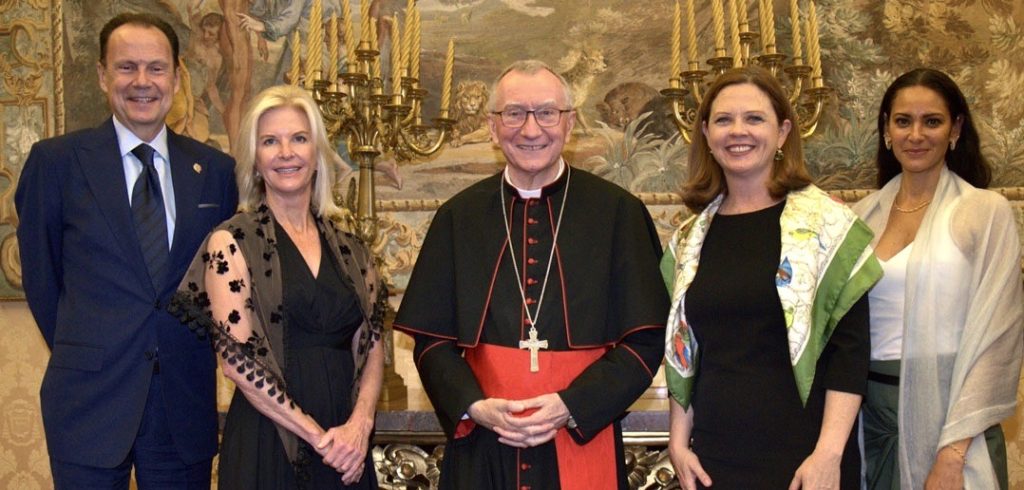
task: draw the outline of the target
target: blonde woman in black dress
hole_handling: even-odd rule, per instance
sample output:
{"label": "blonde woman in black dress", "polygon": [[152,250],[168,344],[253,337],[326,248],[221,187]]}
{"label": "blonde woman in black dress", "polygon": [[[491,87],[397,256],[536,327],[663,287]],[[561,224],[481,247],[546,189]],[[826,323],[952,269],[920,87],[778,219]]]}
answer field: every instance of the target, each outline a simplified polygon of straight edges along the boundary
{"label": "blonde woman in black dress", "polygon": [[367,247],[358,238],[342,230],[331,219],[337,212],[330,191],[341,160],[329,145],[319,111],[307,93],[298,87],[276,86],[261,92],[253,101],[241,125],[236,169],[241,196],[241,212],[211,233],[181,285],[175,306],[197,332],[212,336],[226,376],[237,385],[224,430],[219,471],[219,488],[237,489],[344,488],[376,488],[376,477],[368,447],[382,380],[383,356],[379,340],[385,294]]}

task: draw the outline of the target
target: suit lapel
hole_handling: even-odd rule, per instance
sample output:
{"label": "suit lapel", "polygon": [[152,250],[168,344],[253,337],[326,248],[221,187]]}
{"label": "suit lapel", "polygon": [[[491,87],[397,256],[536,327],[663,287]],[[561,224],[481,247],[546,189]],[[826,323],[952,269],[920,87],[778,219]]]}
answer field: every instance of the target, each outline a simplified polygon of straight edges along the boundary
{"label": "suit lapel", "polygon": [[85,138],[85,142],[79,149],[79,163],[92,194],[96,198],[97,206],[105,217],[114,239],[119,244],[130,267],[148,290],[153,291],[134,226],[134,221],[128,199],[128,193],[122,158],[119,152],[119,146],[112,120],[108,119],[105,124],[95,129],[92,137]]}
{"label": "suit lapel", "polygon": [[[188,235],[193,227],[198,206],[205,175],[203,171],[207,166],[205,161],[190,153],[180,144],[182,137],[168,130],[168,147],[176,210],[175,230],[171,248],[172,262],[176,262],[183,246],[188,245]],[[192,258],[189,252],[188,261]]]}

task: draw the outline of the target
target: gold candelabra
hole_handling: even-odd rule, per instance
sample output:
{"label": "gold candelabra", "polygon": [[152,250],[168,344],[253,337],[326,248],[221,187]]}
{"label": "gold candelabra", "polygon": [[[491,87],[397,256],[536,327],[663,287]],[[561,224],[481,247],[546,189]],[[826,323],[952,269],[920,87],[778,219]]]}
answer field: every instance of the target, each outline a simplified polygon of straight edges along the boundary
{"label": "gold candelabra", "polygon": [[[356,233],[371,245],[379,239],[376,214],[374,171],[376,158],[383,154],[392,154],[399,158],[408,158],[413,155],[428,156],[440,150],[455,121],[449,117],[449,110],[454,62],[454,40],[449,40],[443,79],[440,113],[431,126],[423,123],[422,107],[428,91],[420,87],[420,16],[414,0],[408,0],[405,15],[404,40],[401,35],[397,12],[392,18],[390,33],[390,76],[388,81],[381,74],[381,52],[377,44],[376,22],[370,17],[370,1],[360,2],[361,39],[356,43],[349,0],[342,1],[342,16],[345,24],[346,70],[339,73],[339,37],[337,15],[332,13],[329,25],[327,70],[323,73],[323,39],[322,0],[314,0],[311,11],[306,53],[305,85],[319,106],[330,138],[336,142],[345,141],[350,155],[358,167],[358,189],[355,200]],[[300,78],[298,33],[296,33],[290,77],[291,83],[298,84]],[[340,198],[342,192],[335,192],[336,198]]]}
{"label": "gold candelabra", "polygon": [[[780,82],[788,94],[789,101],[797,112],[797,122],[801,136],[807,138],[816,130],[824,105],[832,91],[823,84],[820,54],[820,42],[814,0],[807,0],[807,12],[802,24],[798,0],[789,0],[792,29],[792,57],[777,52],[774,19],[774,0],[757,0],[760,32],[751,31],[748,16],[747,0],[716,0],[711,0],[714,44],[712,56],[705,61],[711,70],[700,70],[694,8],[694,0],[686,0],[687,35],[687,70],[682,70],[682,17],[680,0],[676,0],[672,31],[671,48],[672,55],[669,87],[660,91],[672,101],[673,120],[684,139],[689,143],[694,125],[698,125],[697,110],[703,99],[703,91],[709,83],[730,69],[755,63],[769,70]],[[806,37],[808,64],[804,64],[801,24]],[[726,47],[725,20],[729,16],[730,47]],[[756,44],[760,44],[760,53],[756,52]]]}

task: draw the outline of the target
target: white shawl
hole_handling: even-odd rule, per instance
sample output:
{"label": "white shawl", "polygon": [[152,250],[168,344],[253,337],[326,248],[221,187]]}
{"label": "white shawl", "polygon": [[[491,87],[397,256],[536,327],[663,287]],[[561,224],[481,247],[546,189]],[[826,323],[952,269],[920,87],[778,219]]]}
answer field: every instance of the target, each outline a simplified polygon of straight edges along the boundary
{"label": "white shawl", "polygon": [[[1022,285],[1019,236],[1012,209],[1000,194],[975,188],[944,167],[933,200],[916,235],[907,270],[900,393],[898,418],[900,479],[902,488],[922,488],[939,449],[957,440],[972,438],[964,473],[966,490],[986,490],[998,488],[982,432],[1014,413],[1024,342],[1024,295]],[[902,174],[852,207],[880,237],[885,228],[901,179]]]}

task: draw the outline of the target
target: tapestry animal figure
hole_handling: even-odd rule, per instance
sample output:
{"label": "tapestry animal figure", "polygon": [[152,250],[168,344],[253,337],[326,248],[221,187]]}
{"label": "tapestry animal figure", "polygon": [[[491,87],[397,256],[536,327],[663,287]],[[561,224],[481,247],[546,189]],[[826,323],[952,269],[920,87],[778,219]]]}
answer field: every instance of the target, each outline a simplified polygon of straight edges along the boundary
{"label": "tapestry animal figure", "polygon": [[638,114],[643,114],[648,112],[652,113],[641,123],[639,130],[639,134],[651,134],[661,139],[666,139],[670,138],[674,135],[678,134],[678,130],[674,122],[672,113],[673,109],[671,100],[659,94],[644,104]]}
{"label": "tapestry animal figure", "polygon": [[450,145],[456,147],[466,144],[491,141],[487,123],[486,103],[489,96],[489,88],[485,82],[477,80],[463,80],[456,85],[453,117],[456,121],[452,134]]}
{"label": "tapestry animal figure", "polygon": [[650,101],[659,96],[659,92],[649,85],[641,82],[625,82],[614,87],[606,93],[603,101],[596,104],[600,119],[613,128],[621,130],[625,128],[627,124],[637,118],[642,112],[643,107]]}
{"label": "tapestry animal figure", "polygon": [[[568,70],[561,73],[568,83],[574,95],[575,102],[579,108],[588,98],[590,89],[596,75],[603,73],[607,68],[602,50],[591,48],[584,48],[580,50],[573,49],[562,61],[563,66],[568,66]],[[577,129],[589,133],[590,125],[584,116],[581,110],[576,110]]]}

